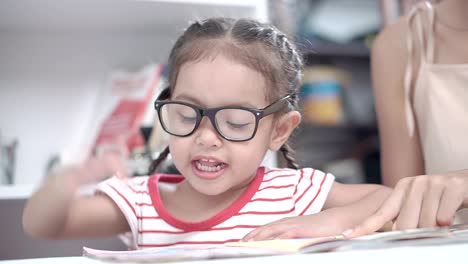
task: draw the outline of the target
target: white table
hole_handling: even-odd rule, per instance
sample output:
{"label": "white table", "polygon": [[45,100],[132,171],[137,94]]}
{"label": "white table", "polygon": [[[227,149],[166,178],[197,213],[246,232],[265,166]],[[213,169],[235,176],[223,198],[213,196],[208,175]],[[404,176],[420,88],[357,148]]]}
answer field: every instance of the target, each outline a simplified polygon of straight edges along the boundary
{"label": "white table", "polygon": [[[458,244],[435,246],[402,247],[396,248],[368,250],[358,250],[341,252],[275,256],[266,257],[225,259],[200,261],[178,262],[178,263],[201,264],[253,264],[262,263],[275,264],[318,263],[322,264],[339,263],[380,264],[385,263],[398,264],[411,262],[420,264],[435,263],[439,264],[444,263],[468,263],[468,243],[464,244]],[[25,259],[21,260],[0,261],[0,264],[61,264],[65,263],[70,264],[98,264],[102,262],[84,257],[61,257],[59,258]]]}

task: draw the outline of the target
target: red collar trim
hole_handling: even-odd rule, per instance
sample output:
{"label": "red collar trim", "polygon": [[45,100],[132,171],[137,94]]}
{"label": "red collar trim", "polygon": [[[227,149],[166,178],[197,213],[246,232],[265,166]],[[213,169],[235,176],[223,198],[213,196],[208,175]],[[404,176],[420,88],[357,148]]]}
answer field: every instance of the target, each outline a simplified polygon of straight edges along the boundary
{"label": "red collar trim", "polygon": [[171,178],[170,182],[179,182],[184,176],[178,175],[158,174],[151,176],[148,182],[149,193],[154,207],[161,218],[174,227],[187,231],[198,231],[207,230],[221,223],[235,215],[248,203],[256,192],[257,192],[260,185],[263,180],[265,168],[261,167],[257,170],[256,175],[248,187],[240,197],[229,206],[217,214],[210,218],[199,222],[186,222],[175,217],[165,208],[160,195],[158,186],[159,182],[166,182]]}

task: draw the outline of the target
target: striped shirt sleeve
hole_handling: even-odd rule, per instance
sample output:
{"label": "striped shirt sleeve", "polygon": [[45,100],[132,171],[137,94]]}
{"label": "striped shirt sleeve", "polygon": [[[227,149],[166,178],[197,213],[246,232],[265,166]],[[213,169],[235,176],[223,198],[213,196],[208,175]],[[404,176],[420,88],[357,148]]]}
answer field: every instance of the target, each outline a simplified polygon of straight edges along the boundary
{"label": "striped shirt sleeve", "polygon": [[113,177],[98,184],[97,188],[97,192],[103,193],[112,199],[115,204],[119,207],[121,211],[124,215],[128,223],[132,233],[122,234],[120,237],[126,245],[130,248],[136,248],[138,231],[138,215],[137,217],[138,212],[136,204],[136,196],[133,185],[133,179],[123,180],[116,177]]}
{"label": "striped shirt sleeve", "polygon": [[322,209],[328,196],[328,194],[335,179],[335,177],[331,174],[310,168],[305,168],[298,171],[299,175],[296,189],[293,199],[295,200],[295,208],[297,215],[308,215],[320,212]]}

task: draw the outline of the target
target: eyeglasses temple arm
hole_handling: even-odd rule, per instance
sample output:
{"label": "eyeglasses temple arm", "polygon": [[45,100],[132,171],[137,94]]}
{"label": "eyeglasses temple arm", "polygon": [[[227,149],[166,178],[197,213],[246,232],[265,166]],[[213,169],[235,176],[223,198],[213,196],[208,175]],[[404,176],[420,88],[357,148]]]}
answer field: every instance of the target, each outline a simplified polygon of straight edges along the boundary
{"label": "eyeglasses temple arm", "polygon": [[292,110],[292,106],[288,100],[291,96],[292,95],[289,95],[284,97],[278,101],[263,109],[263,114],[261,115],[265,116],[279,111],[286,107],[287,107]]}

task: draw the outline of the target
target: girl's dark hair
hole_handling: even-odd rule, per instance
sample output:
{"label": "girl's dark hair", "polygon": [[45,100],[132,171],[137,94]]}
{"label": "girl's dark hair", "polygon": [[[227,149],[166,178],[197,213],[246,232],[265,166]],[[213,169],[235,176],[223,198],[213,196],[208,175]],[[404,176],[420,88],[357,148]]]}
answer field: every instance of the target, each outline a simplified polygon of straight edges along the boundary
{"label": "girl's dark hair", "polygon": [[[171,51],[169,58],[169,88],[158,98],[167,100],[175,86],[179,70],[184,63],[198,61],[209,58],[214,58],[217,54],[222,54],[259,72],[266,78],[268,89],[265,93],[268,101],[272,102],[288,94],[292,95],[289,100],[294,108],[298,109],[298,91],[301,84],[303,63],[302,58],[292,42],[280,31],[271,25],[248,19],[214,18],[192,23],[176,42]],[[292,154],[292,150],[287,142],[280,149],[290,168],[298,168]],[[153,163],[149,173],[153,173],[170,152],[167,147]]]}

